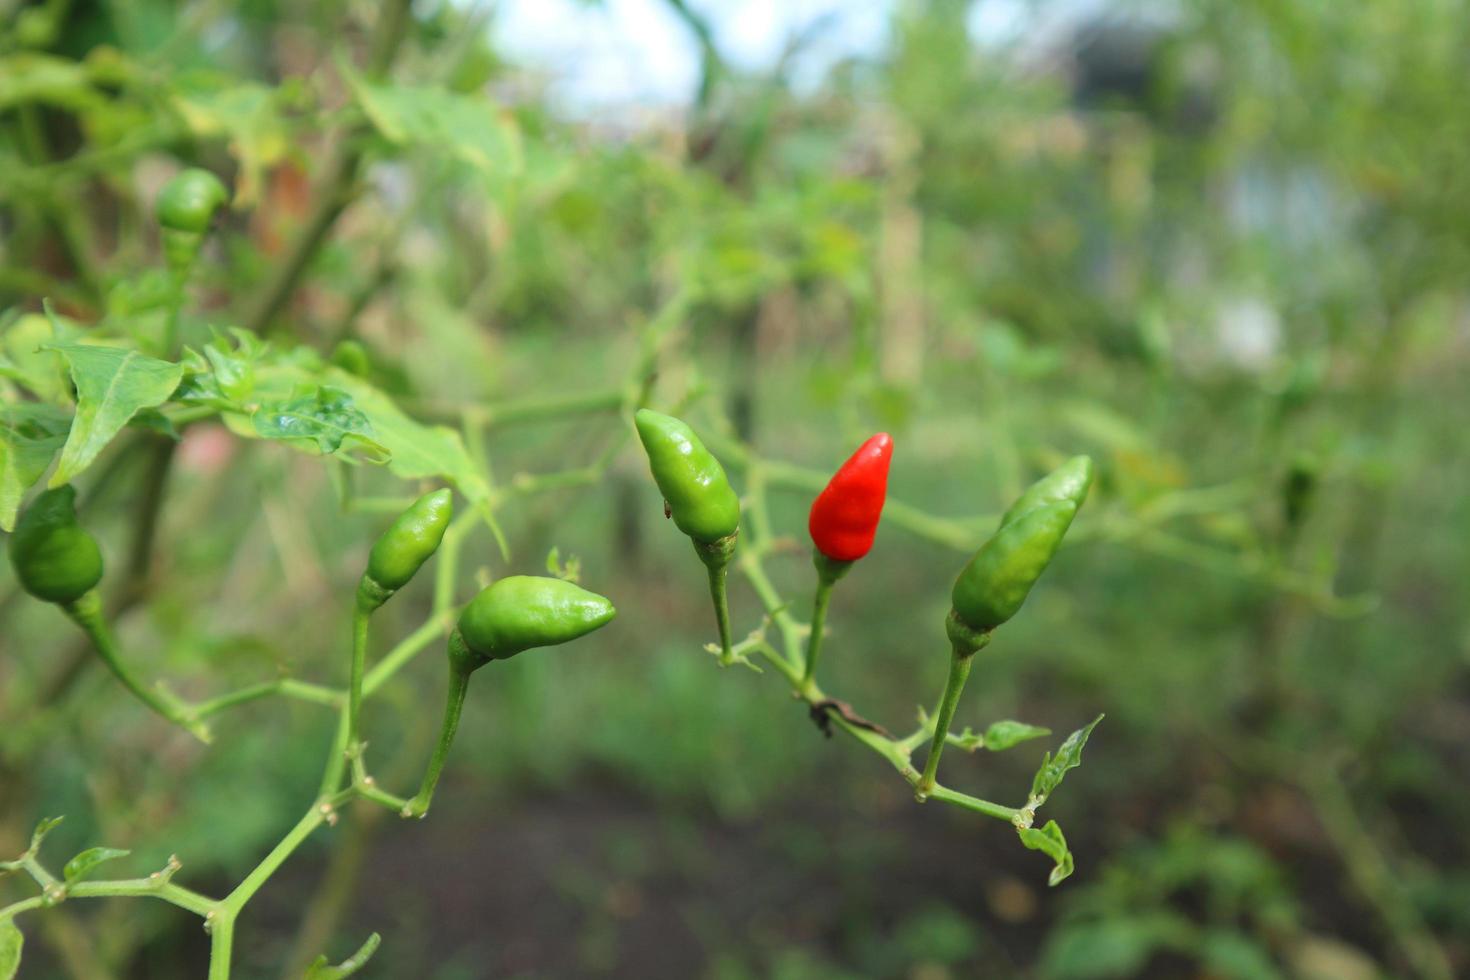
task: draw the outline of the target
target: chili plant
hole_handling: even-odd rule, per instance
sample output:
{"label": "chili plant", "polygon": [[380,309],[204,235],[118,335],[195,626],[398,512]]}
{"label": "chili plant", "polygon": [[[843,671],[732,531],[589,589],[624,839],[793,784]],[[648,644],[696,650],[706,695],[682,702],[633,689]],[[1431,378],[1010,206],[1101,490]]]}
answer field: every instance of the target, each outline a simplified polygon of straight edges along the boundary
{"label": "chili plant", "polygon": [[[0,873],[29,876],[37,894],[0,907],[0,976],[8,980],[20,969],[24,917],[72,899],[119,896],[157,899],[199,916],[210,936],[210,979],[230,977],[238,921],[253,897],[311,835],[357,801],[412,819],[426,816],[461,718],[471,672],[535,648],[564,644],[605,626],[616,615],[611,601],[560,577],[509,575],[488,585],[455,616],[461,550],[472,527],[486,524],[509,558],[495,512],[512,493],[500,491],[459,430],[417,422],[357,370],[353,358],[325,358],[308,347],[276,349],[245,329],[218,332],[198,346],[180,344],[180,316],[192,270],[226,192],[218,177],[188,169],[164,186],[156,204],[170,283],[162,332],[150,333],[129,322],[82,325],[44,305],[44,314],[12,314],[0,323],[8,356],[0,361],[0,528],[10,531],[7,554],[22,590],[72,620],[94,653],[142,707],[207,744],[222,714],[274,695],[320,706],[338,715],[317,788],[295,825],[224,895],[207,895],[175,880],[183,865],[177,857],[143,877],[100,879],[101,865],[128,857],[128,850],[88,847],[56,871],[41,849],[61,818],[42,820],[22,855],[0,862]],[[350,655],[342,687],[281,676],[193,701],[143,677],[121,643],[99,590],[111,566],[78,515],[75,482],[92,479],[98,461],[151,445],[169,449],[189,429],[209,421],[222,423],[233,433],[345,462],[380,464],[407,481],[450,484],[469,506],[456,517],[452,489],[441,486],[409,502],[371,548],[352,603]],[[370,773],[362,705],[441,637],[446,645],[446,699],[439,740],[411,797],[394,795]],[[430,616],[376,662],[370,660],[373,616],[437,554],[440,565]],[[527,414],[539,417],[586,410],[631,412],[645,399],[664,318],[650,325],[648,349],[627,383],[596,402],[536,403]],[[380,942],[375,933],[348,959],[333,967],[321,956],[309,976],[343,978],[365,964]],[[473,437],[490,421],[507,423],[526,408],[507,404],[498,419],[465,419],[463,429]],[[343,505],[355,509],[382,509],[383,500],[359,500],[344,476]],[[45,477],[48,486],[20,507],[30,487]],[[126,563],[112,574],[125,579],[140,574]],[[619,435],[604,458],[627,438]]]}
{"label": "chili plant", "polygon": [[[722,667],[735,663],[761,670],[749,657],[756,654],[783,676],[824,733],[836,727],[891,763],[911,786],[917,801],[937,800],[1012,823],[1025,847],[1042,851],[1055,862],[1049,883],[1055,885],[1073,873],[1074,859],[1055,819],[1037,829],[1034,818],[1069,770],[1079,765],[1084,746],[1101,716],[1071,734],[1054,753],[1045,755],[1022,806],[1005,806],[939,784],[936,776],[945,746],[998,751],[1049,731],[1011,720],[993,722],[983,733],[950,729],[976,654],[990,644],[994,631],[1016,614],[1055,554],[1093,482],[1091,459],[1078,455],[1028,488],[1005,512],[995,533],[982,544],[954,582],[951,611],[944,624],[950,643],[950,672],[934,713],[920,713],[919,728],[900,738],[819,687],[816,675],[832,588],[872,547],[884,505],[893,441],[885,432],[871,437],[844,463],[812,503],[809,521],[816,580],[810,623],[795,619],[763,568],[773,546],[760,463],[747,457],[749,530],[738,559],[736,547],[740,509],[722,467],[686,423],[644,409],[637,418],[654,479],[665,498],[665,512],[694,542],[696,551],[710,569],[710,585],[720,631],[720,646],[713,648]],[[764,606],[766,621],[739,643],[731,643],[724,568],[734,560]],[[928,746],[922,770],[912,762],[915,751]],[[714,535],[718,535],[717,564],[707,557]],[[767,639],[769,625],[780,635],[775,645]],[[706,524],[696,518],[713,514],[719,518]]]}

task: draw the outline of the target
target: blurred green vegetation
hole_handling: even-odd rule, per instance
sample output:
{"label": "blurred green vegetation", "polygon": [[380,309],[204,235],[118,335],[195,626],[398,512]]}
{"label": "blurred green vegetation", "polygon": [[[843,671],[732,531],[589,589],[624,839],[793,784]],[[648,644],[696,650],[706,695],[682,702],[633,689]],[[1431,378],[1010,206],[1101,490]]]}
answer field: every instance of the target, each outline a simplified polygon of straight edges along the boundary
{"label": "blurred green vegetation", "polygon": [[[161,329],[163,280],[149,208],[160,183],[182,163],[227,175],[236,197],[207,251],[182,329],[191,345],[230,325],[328,353],[345,338],[364,345],[371,377],[420,418],[463,426],[496,475],[512,559],[480,527],[465,552],[487,574],[539,571],[553,546],[620,607],[616,625],[568,650],[498,664],[475,690],[434,818],[409,826],[357,814],[302,852],[244,922],[239,977],[385,934],[371,976],[1032,977],[1446,977],[1470,973],[1470,551],[1465,452],[1470,119],[1463,108],[1470,6],[1437,0],[1329,4],[1183,0],[1140,13],[1125,4],[1013,43],[977,42],[958,0],[897,3],[885,47],[834,65],[815,87],[792,86],[799,45],[769,73],[738,68],[709,36],[699,96],[686,109],[620,115],[571,112],[487,39],[493,6],[417,3],[389,70],[375,72],[377,3],[0,3],[0,308],[35,313],[43,297],[75,320],[147,338]],[[684,311],[659,357],[653,405],[682,403],[715,443],[826,471],[880,427],[897,441],[889,499],[957,520],[926,538],[889,523],[834,598],[823,685],[898,731],[941,689],[951,578],[1015,492],[1066,454],[1091,452],[1102,477],[1048,578],[977,663],[958,722],[1017,718],[1065,733],[1106,711],[1082,766],[1048,807],[1066,827],[1079,872],[1048,892],[1044,862],[991,822],[912,803],[878,760],[819,734],[774,678],[717,669],[700,648],[714,635],[700,568],[662,517],[641,457],[624,445],[592,482],[536,477],[589,465],[628,430],[616,412],[528,420],[526,400],[620,392],[638,367],[644,326],[673,305]],[[147,433],[120,444],[79,482],[126,607],[119,630],[143,669],[198,697],[280,672],[340,684],[352,588],[383,515],[342,510],[341,481],[366,498],[411,492],[389,474],[236,439],[214,426],[185,433],[141,592],[121,579],[153,482]],[[330,719],[314,706],[268,699],[221,719],[220,739],[205,752],[146,715],[85,657],[56,611],[18,595],[8,563],[0,564],[0,857],[18,853],[39,817],[65,812],[57,852],[103,843],[132,848],[137,870],[178,854],[200,887],[235,880],[287,829],[315,787]],[[114,901],[41,915],[21,977],[199,976],[206,942],[176,909]],[[414,779],[434,737],[444,670],[433,650],[366,717],[384,783]],[[1019,804],[1043,743],[946,760],[946,782]],[[773,521],[791,543],[771,564],[784,594],[808,601],[807,491],[775,490]],[[380,615],[381,648],[419,624],[431,589],[418,581]],[[736,632],[758,625],[756,597],[735,584]],[[706,36],[698,5],[668,3],[694,38]],[[0,340],[9,360],[26,352],[15,315]]]}

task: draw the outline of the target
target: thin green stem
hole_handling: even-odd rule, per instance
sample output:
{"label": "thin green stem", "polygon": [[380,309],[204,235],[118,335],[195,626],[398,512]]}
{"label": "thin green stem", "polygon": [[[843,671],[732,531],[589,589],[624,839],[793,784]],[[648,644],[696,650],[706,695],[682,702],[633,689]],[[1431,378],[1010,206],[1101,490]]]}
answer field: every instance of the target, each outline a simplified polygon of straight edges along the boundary
{"label": "thin green stem", "polygon": [[140,701],[166,720],[188,731],[203,742],[210,742],[208,726],[189,715],[178,705],[167,701],[156,692],[142,685],[123,661],[114,638],[107,625],[97,593],[92,590],[75,602],[67,604],[62,608],[86,634],[100,657],[118,680]]}
{"label": "thin green stem", "polygon": [[324,799],[314,804],[267,856],[220,903],[216,923],[220,918],[231,919],[239,912],[290,856],[335,810],[334,800]]}
{"label": "thin green stem", "polygon": [[408,804],[405,810],[407,815],[422,817],[427,813],[436,787],[444,767],[458,727],[470,677],[469,670],[451,668],[445,709],[439,738],[427,769],[419,792]]}
{"label": "thin green stem", "polygon": [[813,684],[824,632],[826,615],[835,582],[824,576],[819,576],[813,607],[813,612],[804,662],[804,668],[800,687],[804,690]]}
{"label": "thin green stem", "polygon": [[1010,822],[1022,811],[1001,805],[935,784],[928,791],[928,798],[948,803],[986,815]]}
{"label": "thin green stem", "polygon": [[280,693],[281,689],[280,679],[248,686],[195,704],[193,708],[194,717],[201,718]]}
{"label": "thin green stem", "polygon": [[344,708],[339,714],[335,735],[329,751],[321,783],[319,787],[319,796],[325,796],[339,792],[347,770],[347,751],[349,743],[349,725],[346,711]]}
{"label": "thin green stem", "polygon": [[33,848],[20,858],[20,866],[39,884],[43,891],[51,891],[60,887],[60,883],[41,864],[35,854],[34,844]]}
{"label": "thin green stem", "polygon": [[969,675],[974,659],[974,654],[962,655],[955,651],[951,658],[950,668],[941,702],[935,716],[935,733],[931,742],[922,777],[916,785],[916,793],[921,800],[933,794],[940,757],[947,740],[948,731],[956,710],[960,696]]}
{"label": "thin green stem", "polygon": [[359,604],[354,607],[352,622],[352,652],[348,699],[347,721],[348,727],[347,745],[350,750],[356,751],[360,741],[359,735],[361,706],[371,612]]}
{"label": "thin green stem", "polygon": [[218,904],[215,900],[202,894],[172,883],[159,884],[156,879],[137,879],[106,881],[81,881],[67,886],[67,898],[122,897],[154,897],[201,916],[207,916]]}
{"label": "thin green stem", "polygon": [[356,794],[361,798],[380,805],[394,813],[402,815],[410,805],[410,801],[406,799],[384,791],[370,781],[359,783],[355,785]]}
{"label": "thin green stem", "polygon": [[188,277],[192,262],[182,267],[171,268],[169,274],[169,291],[166,309],[165,327],[162,342],[162,353],[165,358],[172,358],[176,355],[179,333],[179,321]]}
{"label": "thin green stem", "polygon": [[409,801],[380,789],[373,777],[367,773],[364,759],[360,750],[351,754],[351,768],[352,774],[351,791],[356,797],[376,803],[400,814],[404,813]]}
{"label": "thin green stem", "polygon": [[785,605],[760,563],[758,549],[754,546],[746,549],[740,559],[740,569],[760,599],[766,614],[781,633],[784,651],[782,655],[786,667],[796,679],[800,677],[799,669],[791,666],[796,663],[796,651],[800,650],[799,639],[800,629],[787,610]]}
{"label": "thin green stem", "polygon": [[5,922],[25,912],[46,907],[49,901],[45,896],[35,896],[16,902],[0,909],[0,922]]}
{"label": "thin green stem", "polygon": [[211,940],[211,951],[208,975],[208,980],[230,980],[234,925],[234,915],[220,911],[208,922]]}
{"label": "thin green stem", "polygon": [[330,707],[340,707],[345,700],[342,690],[288,678],[279,678],[252,685],[194,704],[190,714],[195,718],[204,718],[238,706],[276,695]]}
{"label": "thin green stem", "polygon": [[288,678],[278,681],[278,692],[283,696],[328,707],[340,707],[343,702],[343,692],[339,689]]}
{"label": "thin green stem", "polygon": [[716,615],[721,648],[720,659],[721,665],[728,665],[734,661],[732,636],[729,613],[726,580],[726,566],[707,565],[710,592]]}

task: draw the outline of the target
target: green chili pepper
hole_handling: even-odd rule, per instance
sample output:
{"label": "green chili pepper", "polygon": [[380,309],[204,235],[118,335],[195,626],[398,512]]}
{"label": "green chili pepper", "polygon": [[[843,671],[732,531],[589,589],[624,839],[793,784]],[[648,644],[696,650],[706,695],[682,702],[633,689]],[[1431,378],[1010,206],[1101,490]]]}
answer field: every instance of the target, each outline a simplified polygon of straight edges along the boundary
{"label": "green chili pepper", "polygon": [[407,584],[439,546],[453,513],[452,495],[450,489],[444,488],[426,494],[400,514],[372,547],[367,568],[358,591],[358,602],[369,610],[376,608],[395,592]]}
{"label": "green chili pepper", "polygon": [[668,505],[668,512],[679,529],[699,544],[713,545],[735,534],[739,526],[740,512],[739,501],[722,467],[687,424],[678,419],[643,408],[635,416],[636,427],[649,458],[651,472]]}
{"label": "green chili pepper", "polygon": [[457,667],[468,666],[473,669],[491,660],[507,659],[528,649],[563,644],[598,629],[614,618],[615,609],[609,600],[562,579],[533,576],[512,576],[499,580],[484,590],[470,602],[461,615],[457,631],[462,639],[463,651],[451,654],[451,658],[461,660]]}
{"label": "green chili pepper", "polygon": [[1029,488],[1007,511],[994,535],[982,545],[961,573],[952,592],[953,611],[950,620],[950,633],[957,646],[977,648],[982,636],[1013,617],[1053,557],[1091,485],[1092,465],[1087,456],[1074,458]]}
{"label": "green chili pepper", "polygon": [[103,575],[103,560],[96,541],[76,520],[74,487],[66,485],[43,492],[21,513],[9,545],[10,558],[22,587],[35,597],[58,605],[87,635],[103,662],[137,698],[168,720],[189,730],[203,741],[210,741],[207,727],[178,704],[141,683],[128,668],[107,625],[99,595],[94,590]]}
{"label": "green chili pepper", "polygon": [[189,168],[174,176],[162,189],[155,203],[155,215],[163,230],[164,252],[169,265],[178,274],[186,273],[197,255],[214,214],[228,199],[229,195],[223,183],[211,172],[197,168]]}
{"label": "green chili pepper", "polygon": [[367,567],[359,582],[353,619],[353,643],[348,696],[347,745],[357,752],[363,680],[366,664],[370,615],[398,590],[407,584],[439,547],[453,513],[452,493],[445,488],[423,495],[399,515],[372,547]]}
{"label": "green chili pepper", "polygon": [[182,171],[167,182],[157,198],[155,210],[157,220],[166,229],[184,232],[201,233],[207,230],[214,213],[228,198],[228,193],[223,183],[211,172],[198,168],[190,168]]}
{"label": "green chili pepper", "polygon": [[697,554],[706,566],[720,639],[720,661],[723,666],[735,662],[726,588],[726,568],[734,554],[740,517],[739,501],[721,465],[684,421],[643,408],[635,414],[636,427],[649,459],[651,472],[666,501],[666,514],[692,540]]}
{"label": "green chili pepper", "polygon": [[598,629],[613,619],[616,611],[609,600],[562,579],[531,576],[513,576],[499,580],[479,593],[465,608],[447,644],[451,669],[446,704],[439,738],[418,793],[403,809],[404,816],[423,816],[427,812],[456,734],[471,673],[490,661],[507,659],[529,649],[566,643]]}
{"label": "green chili pepper", "polygon": [[96,586],[103,573],[102,555],[95,540],[77,521],[74,504],[76,491],[69,485],[45,491],[34,500],[19,517],[9,547],[10,558],[20,582],[27,592],[42,600],[63,605],[74,603]]}
{"label": "green chili pepper", "polygon": [[958,577],[952,592],[952,607],[945,626],[952,645],[950,670],[934,721],[934,732],[923,771],[914,789],[921,801],[934,791],[940,757],[976,652],[989,643],[993,630],[1014,616],[1053,557],[1091,485],[1094,470],[1090,458],[1077,455],[1031,486],[1007,509],[996,532],[978,550]]}
{"label": "green chili pepper", "polygon": [[1039,504],[1070,501],[1080,507],[1082,501],[1086,496],[1092,482],[1094,473],[1093,463],[1089,457],[1079,455],[1068,460],[1049,474],[1034,483],[1016,499],[1001,518],[1001,526],[1006,525]]}

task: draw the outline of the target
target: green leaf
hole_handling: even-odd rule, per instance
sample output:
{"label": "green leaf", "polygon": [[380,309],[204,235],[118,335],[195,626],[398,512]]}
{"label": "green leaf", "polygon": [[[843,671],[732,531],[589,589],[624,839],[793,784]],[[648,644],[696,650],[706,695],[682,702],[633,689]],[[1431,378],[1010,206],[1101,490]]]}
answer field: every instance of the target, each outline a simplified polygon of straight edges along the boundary
{"label": "green leaf", "polygon": [[1069,735],[1059,748],[1054,757],[1049,751],[1044,757],[1043,761],[1034,778],[1031,795],[1036,807],[1043,803],[1062,781],[1066,772],[1080,765],[1082,751],[1092,731],[1104,716],[1100,714],[1093,722]]}
{"label": "green leaf", "polygon": [[392,454],[388,464],[391,471],[407,480],[442,478],[451,482],[471,503],[482,504],[489,499],[489,487],[468,453],[460,433],[447,427],[425,425],[409,417],[381,390],[341,369],[333,368],[328,371],[333,384],[350,393],[356,404],[368,417],[378,440]]}
{"label": "green leaf", "polygon": [[71,389],[63,359],[45,347],[54,343],[73,339],[74,330],[58,318],[49,319],[39,314],[28,314],[17,317],[5,330],[1,347],[9,362],[0,367],[0,373],[27,388],[42,400],[56,404],[71,403]]}
{"label": "green leaf", "polygon": [[215,382],[224,396],[236,402],[242,402],[250,396],[254,389],[254,363],[262,350],[260,343],[251,335],[242,331],[237,331],[238,349],[233,351],[222,337],[204,346],[204,354],[211,366]]}
{"label": "green leaf", "polygon": [[191,348],[186,351],[184,379],[173,397],[180,401],[209,405],[220,408],[239,409],[255,393],[257,365],[267,356],[268,345],[253,334],[238,328],[230,328],[235,341],[233,348],[224,336],[218,335],[199,352]]}
{"label": "green leaf", "polygon": [[571,555],[563,565],[559,548],[554,545],[547,555],[546,566],[548,573],[555,577],[575,583],[580,582],[581,565],[579,557]]}
{"label": "green leaf", "polygon": [[0,527],[7,531],[13,531],[21,500],[26,490],[41,477],[65,442],[71,423],[70,414],[54,406],[37,403],[0,404]]}
{"label": "green leaf", "polygon": [[0,921],[0,980],[12,980],[17,975],[20,965],[24,939],[23,935],[12,919]]}
{"label": "green leaf", "polygon": [[1055,886],[1074,872],[1074,862],[1060,827],[1054,819],[1041,828],[1017,828],[1021,842],[1026,848],[1041,851],[1053,859],[1055,865],[1047,881],[1050,886]]}
{"label": "green leaf", "polygon": [[379,933],[373,933],[359,949],[347,960],[336,966],[330,965],[326,954],[320,955],[309,967],[303,980],[339,980],[355,973],[365,965],[377,949],[381,941]]}
{"label": "green leaf", "polygon": [[79,853],[65,864],[63,871],[64,880],[69,883],[83,879],[97,867],[106,862],[129,855],[131,851],[107,847],[93,847]]}
{"label": "green leaf", "polygon": [[990,751],[1002,751],[1027,740],[1050,735],[1052,730],[1012,720],[1002,720],[994,722],[988,726],[983,736],[983,746]]}
{"label": "green leaf", "polygon": [[29,852],[32,856],[38,851],[46,836],[65,820],[64,816],[44,818],[39,822],[33,832]]}
{"label": "green leaf", "polygon": [[348,77],[360,106],[378,133],[395,146],[424,149],[447,155],[468,165],[486,177],[497,178],[520,171],[521,149],[518,131],[508,117],[486,98],[455,93],[433,86],[383,85],[372,84],[350,73]]}
{"label": "green leaf", "polygon": [[315,389],[287,400],[263,404],[252,413],[251,420],[256,434],[264,438],[284,441],[302,450],[322,454],[337,453],[346,444],[365,453],[369,460],[385,463],[391,456],[390,450],[377,440],[373,426],[348,392],[329,385],[319,385]]}
{"label": "green leaf", "polygon": [[58,466],[48,485],[54,488],[66,484],[87,467],[138,411],[160,405],[169,398],[182,377],[182,366],[153,358],[132,350],[88,344],[69,344],[50,347],[66,358],[77,393],[77,410]]}

